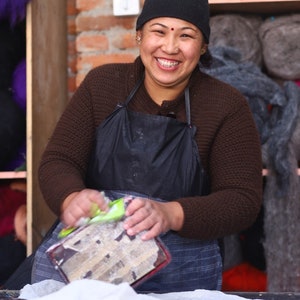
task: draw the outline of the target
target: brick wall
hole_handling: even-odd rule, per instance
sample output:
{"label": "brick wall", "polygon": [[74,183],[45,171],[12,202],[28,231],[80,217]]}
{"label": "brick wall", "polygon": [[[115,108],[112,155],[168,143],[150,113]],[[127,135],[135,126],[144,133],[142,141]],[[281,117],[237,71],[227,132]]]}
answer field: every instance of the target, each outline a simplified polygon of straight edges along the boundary
{"label": "brick wall", "polygon": [[[68,42],[68,76],[69,80],[68,84],[69,94],[71,96],[89,70],[96,66],[107,63],[122,62],[131,62],[138,55],[138,51],[135,40],[135,28],[136,16],[113,16],[113,0],[67,0]],[[141,0],[141,5],[144,2]]]}

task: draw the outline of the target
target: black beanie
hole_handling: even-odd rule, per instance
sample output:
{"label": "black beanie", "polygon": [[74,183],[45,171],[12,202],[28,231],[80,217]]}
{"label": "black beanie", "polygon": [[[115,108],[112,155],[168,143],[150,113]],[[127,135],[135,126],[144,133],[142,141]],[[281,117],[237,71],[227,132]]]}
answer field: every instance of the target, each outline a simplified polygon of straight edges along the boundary
{"label": "black beanie", "polygon": [[136,30],[138,30],[147,22],[152,19],[162,17],[171,17],[181,19],[189,22],[196,26],[202,33],[207,44],[209,41],[210,30],[209,21],[209,17],[210,17],[208,0],[145,0],[143,8],[137,20],[136,26]]}

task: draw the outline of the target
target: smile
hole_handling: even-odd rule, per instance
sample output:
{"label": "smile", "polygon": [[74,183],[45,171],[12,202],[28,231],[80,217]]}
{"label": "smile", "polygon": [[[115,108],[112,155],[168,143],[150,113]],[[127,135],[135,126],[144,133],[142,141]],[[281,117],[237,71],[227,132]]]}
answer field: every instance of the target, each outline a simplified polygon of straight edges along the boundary
{"label": "smile", "polygon": [[179,66],[179,62],[167,60],[159,58],[157,58],[158,63],[163,67],[168,68],[172,68],[177,66],[178,64]]}

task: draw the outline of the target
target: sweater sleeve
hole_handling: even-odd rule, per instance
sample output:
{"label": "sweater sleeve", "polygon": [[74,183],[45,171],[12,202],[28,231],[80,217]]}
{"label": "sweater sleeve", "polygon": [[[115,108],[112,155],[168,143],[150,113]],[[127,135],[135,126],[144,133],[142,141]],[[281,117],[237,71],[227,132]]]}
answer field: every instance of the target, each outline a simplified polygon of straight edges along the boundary
{"label": "sweater sleeve", "polygon": [[[184,210],[184,224],[179,234],[184,237],[202,239],[220,238],[226,235],[238,232],[250,226],[255,220],[260,209],[262,201],[262,172],[261,149],[259,135],[247,102],[237,91],[231,89],[228,102],[222,101],[213,106],[213,111],[202,107],[201,109],[206,111],[205,115],[200,113],[202,118],[197,140],[201,158],[209,173],[211,184],[211,193],[207,196],[178,199]],[[221,97],[226,99],[226,92]],[[195,114],[194,119],[198,118]]]}
{"label": "sweater sleeve", "polygon": [[67,106],[56,126],[54,131],[42,156],[38,172],[40,188],[46,202],[52,211],[58,216],[60,215],[60,207],[62,202],[66,196],[73,192],[78,191],[84,188],[84,176],[88,150],[91,146],[93,139],[94,129],[89,93],[85,85],[83,83]]}
{"label": "sweater sleeve", "polygon": [[135,80],[127,75],[133,67],[128,68],[128,65],[122,64],[107,65],[96,68],[90,71],[71,99],[58,122],[42,156],[38,172],[40,188],[44,198],[47,204],[54,213],[59,217],[61,205],[65,198],[73,192],[79,191],[86,188],[85,182],[86,172],[89,160],[91,150],[94,144],[96,130],[99,125],[115,108],[118,102],[124,98],[124,94],[127,94],[127,82],[126,78],[130,77],[131,81]]}

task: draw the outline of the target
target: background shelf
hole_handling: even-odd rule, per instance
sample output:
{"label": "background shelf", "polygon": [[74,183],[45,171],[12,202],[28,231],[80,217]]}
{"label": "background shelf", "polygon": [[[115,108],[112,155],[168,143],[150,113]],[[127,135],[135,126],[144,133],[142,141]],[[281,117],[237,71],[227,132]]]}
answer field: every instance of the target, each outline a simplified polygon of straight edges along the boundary
{"label": "background shelf", "polygon": [[27,175],[26,172],[27,171],[1,171],[0,174],[0,179],[20,179],[24,178],[25,179]]}
{"label": "background shelf", "polygon": [[298,0],[289,0],[285,1],[273,0],[266,0],[262,1],[256,0],[209,0],[210,7],[212,13],[228,13],[233,12],[237,13],[238,12],[251,13],[270,14],[274,14],[293,13],[300,12],[300,5]]}

